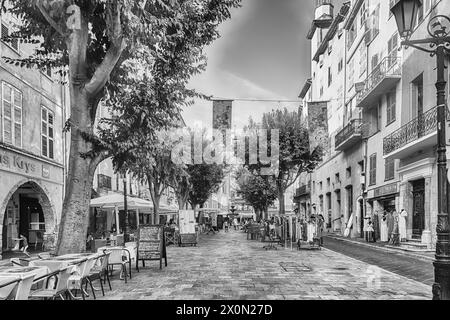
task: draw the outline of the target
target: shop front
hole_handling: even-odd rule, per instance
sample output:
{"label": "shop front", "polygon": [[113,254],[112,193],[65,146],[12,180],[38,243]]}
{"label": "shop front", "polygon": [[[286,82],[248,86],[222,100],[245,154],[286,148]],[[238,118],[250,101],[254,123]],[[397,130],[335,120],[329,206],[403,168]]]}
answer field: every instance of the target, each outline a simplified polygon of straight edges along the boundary
{"label": "shop front", "polygon": [[0,256],[17,250],[24,244],[18,240],[25,236],[29,246],[29,250],[52,250],[56,240],[57,225],[60,218],[58,214],[62,211],[63,191],[63,168],[55,163],[38,158],[24,153],[20,153],[8,148],[0,147],[0,213],[1,231],[0,243],[2,250]]}
{"label": "shop front", "polygon": [[367,213],[364,224],[368,222],[369,217],[373,223],[376,237],[378,241],[380,238],[380,227],[381,221],[383,214],[396,211],[398,214],[402,208],[399,208],[400,200],[400,193],[399,184],[400,183],[396,182],[379,187],[368,191]]}

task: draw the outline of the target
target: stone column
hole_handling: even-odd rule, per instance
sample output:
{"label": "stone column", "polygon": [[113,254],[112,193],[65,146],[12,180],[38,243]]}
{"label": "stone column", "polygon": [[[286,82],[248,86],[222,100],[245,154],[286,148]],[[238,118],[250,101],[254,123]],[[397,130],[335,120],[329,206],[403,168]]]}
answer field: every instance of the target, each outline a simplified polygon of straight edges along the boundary
{"label": "stone column", "polygon": [[431,219],[431,200],[433,195],[432,192],[432,178],[430,177],[425,177],[425,202],[424,206],[425,212],[424,211],[425,217],[425,229],[422,234],[422,242],[423,244],[427,244],[430,249],[432,248],[432,244]]}
{"label": "stone column", "polygon": [[412,215],[413,217],[412,210],[413,212],[412,201],[413,201],[412,196],[411,184],[408,182],[402,182],[400,185],[399,208],[398,209],[400,213],[402,209],[405,209],[408,214],[406,221],[407,234],[407,238],[410,239],[412,238],[413,229],[412,222]]}

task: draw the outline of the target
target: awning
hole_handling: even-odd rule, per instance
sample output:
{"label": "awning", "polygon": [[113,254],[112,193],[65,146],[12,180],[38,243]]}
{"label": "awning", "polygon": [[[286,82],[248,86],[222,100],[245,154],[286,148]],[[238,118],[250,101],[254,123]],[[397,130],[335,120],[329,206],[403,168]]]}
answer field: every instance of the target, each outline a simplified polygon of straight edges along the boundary
{"label": "awning", "polygon": [[[113,209],[117,208],[120,210],[124,210],[124,195],[115,193],[111,194],[91,200],[90,207],[96,208],[107,209]],[[127,196],[127,208],[130,210],[138,210],[141,212],[147,211],[148,212],[153,212],[153,203],[149,201],[131,196]]]}

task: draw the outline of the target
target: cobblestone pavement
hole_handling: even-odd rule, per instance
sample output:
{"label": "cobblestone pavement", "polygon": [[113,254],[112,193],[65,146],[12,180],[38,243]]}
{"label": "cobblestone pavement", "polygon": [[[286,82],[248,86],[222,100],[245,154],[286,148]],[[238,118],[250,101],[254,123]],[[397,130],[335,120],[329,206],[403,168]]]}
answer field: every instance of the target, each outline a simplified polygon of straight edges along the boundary
{"label": "cobblestone pavement", "polygon": [[355,243],[340,241],[331,237],[325,237],[324,242],[325,247],[334,251],[387,270],[392,272],[429,285],[433,285],[434,281],[434,269],[432,261],[425,261],[405,255],[397,253],[383,251],[377,248],[365,246]]}
{"label": "cobblestone pavement", "polygon": [[277,251],[267,251],[263,249],[264,244],[256,241],[247,241],[245,233],[234,231],[212,235],[202,235],[198,247],[177,248],[172,246],[168,248],[168,267],[159,270],[159,262],[150,262],[149,266],[137,273],[133,266],[132,279],[126,284],[120,280],[116,272],[112,283],[113,291],[107,290],[106,296],[99,299],[118,300],[136,300],[140,299],[157,300],[247,300],[279,300],[344,299],[348,300],[389,299],[431,299],[431,287],[421,283],[372,266],[326,249],[319,251],[292,251],[281,248]]}

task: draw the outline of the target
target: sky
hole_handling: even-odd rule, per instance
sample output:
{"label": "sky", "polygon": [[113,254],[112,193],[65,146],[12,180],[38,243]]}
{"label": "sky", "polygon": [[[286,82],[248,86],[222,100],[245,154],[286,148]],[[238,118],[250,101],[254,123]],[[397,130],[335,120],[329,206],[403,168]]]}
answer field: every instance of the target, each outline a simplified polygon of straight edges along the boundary
{"label": "sky", "polygon": [[[233,99],[292,100],[298,100],[298,96],[304,83],[310,76],[310,63],[311,59],[310,42],[306,36],[312,22],[314,10],[314,0],[242,0],[242,7],[233,10],[231,19],[223,23],[220,27],[221,38],[215,41],[206,51],[208,58],[208,66],[206,71],[192,79],[189,86],[205,94],[218,98]],[[250,116],[258,122],[264,113],[274,109],[286,107],[290,110],[296,110],[301,102],[288,103],[235,101],[233,105],[233,126],[240,128],[247,124]],[[201,125],[208,128],[212,126],[212,102],[198,100],[194,105],[186,108],[183,113],[186,124],[191,127]]]}

